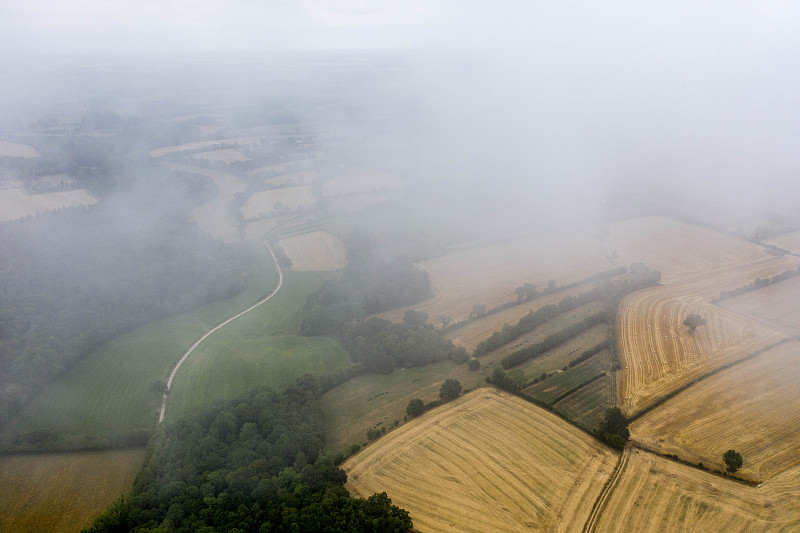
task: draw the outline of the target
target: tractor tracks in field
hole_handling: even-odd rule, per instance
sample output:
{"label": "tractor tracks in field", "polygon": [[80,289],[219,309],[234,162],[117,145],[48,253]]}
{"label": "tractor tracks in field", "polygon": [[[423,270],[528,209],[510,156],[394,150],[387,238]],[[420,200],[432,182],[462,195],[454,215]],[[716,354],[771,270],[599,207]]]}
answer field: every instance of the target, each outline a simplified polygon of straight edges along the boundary
{"label": "tractor tracks in field", "polygon": [[594,533],[601,514],[612,494],[626,466],[631,453],[631,446],[629,443],[624,449],[614,471],[595,502],[583,528],[581,533]]}
{"label": "tractor tracks in field", "polygon": [[162,422],[165,416],[171,385],[180,367],[193,351],[206,339],[218,330],[235,320],[253,310],[272,298],[281,288],[283,281],[283,274],[274,252],[268,242],[265,243],[274,263],[278,273],[278,283],[272,292],[248,308],[229,318],[214,327],[208,331],[187,350],[172,370],[166,384],[165,391],[163,395],[159,414],[158,423]]}

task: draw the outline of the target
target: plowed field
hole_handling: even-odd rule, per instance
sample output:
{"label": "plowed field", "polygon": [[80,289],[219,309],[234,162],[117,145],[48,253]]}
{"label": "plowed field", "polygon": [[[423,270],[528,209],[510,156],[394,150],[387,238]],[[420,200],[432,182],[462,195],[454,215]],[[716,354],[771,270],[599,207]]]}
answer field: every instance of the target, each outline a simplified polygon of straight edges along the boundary
{"label": "plowed field", "polygon": [[284,239],[279,243],[287,255],[292,261],[292,269],[304,271],[319,270],[336,270],[346,267],[346,257],[344,245],[339,239],[329,233],[322,231],[315,231],[310,233]]}
{"label": "plowed field", "polygon": [[800,477],[796,471],[790,472],[757,488],[745,485],[638,450],[634,448],[616,486],[600,515],[595,532],[614,533],[621,531],[675,533],[690,531],[696,533],[739,533],[773,531],[797,531],[800,524],[796,494],[800,487]]}
{"label": "plowed field", "polygon": [[678,454],[682,459],[723,470],[722,454],[731,447],[743,455],[744,463],[739,475],[761,481],[800,463],[800,380],[800,342],[789,342],[706,379],[678,395],[634,422],[631,428],[633,438],[649,447],[668,454]]}
{"label": "plowed field", "polygon": [[348,490],[360,497],[385,490],[396,504],[410,511],[416,530],[424,532],[462,532],[579,531],[617,461],[616,454],[559,418],[516,397],[484,387],[432,411],[386,435],[346,462],[342,467],[349,473]]}

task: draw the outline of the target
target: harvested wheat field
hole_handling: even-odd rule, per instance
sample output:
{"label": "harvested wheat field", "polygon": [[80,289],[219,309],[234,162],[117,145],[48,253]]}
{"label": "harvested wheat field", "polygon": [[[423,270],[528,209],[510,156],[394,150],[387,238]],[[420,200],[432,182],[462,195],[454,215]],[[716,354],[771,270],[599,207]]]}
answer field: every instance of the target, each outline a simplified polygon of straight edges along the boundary
{"label": "harvested wheat field", "polygon": [[[729,362],[737,360],[784,337],[779,331],[755,320],[708,303],[721,289],[731,289],[750,283],[755,277],[773,275],[794,265],[793,260],[785,258],[765,258],[751,263],[701,275],[688,276],[683,281],[637,291],[623,299],[618,310],[617,332],[622,368],[619,385],[620,408],[629,415],[645,407],[654,401],[704,374]],[[707,325],[698,327],[693,334],[683,323],[689,313],[697,313],[706,320]]]}
{"label": "harvested wheat field", "polygon": [[246,223],[244,238],[246,240],[257,240],[265,238],[268,232],[273,229],[279,224],[276,218],[267,218]]}
{"label": "harvested wheat field", "polygon": [[40,158],[39,154],[33,146],[0,140],[0,157]]}
{"label": "harvested wheat field", "polygon": [[148,154],[153,158],[159,158],[171,154],[177,154],[183,152],[205,149],[209,151],[216,149],[220,150],[252,143],[258,141],[258,138],[233,138],[231,139],[201,141],[169,146],[151,150]]}
{"label": "harvested wheat field", "polygon": [[787,342],[751,359],[703,380],[635,421],[630,429],[635,440],[657,451],[678,456],[693,463],[703,462],[706,466],[723,470],[722,454],[731,447],[743,455],[744,464],[738,475],[760,482],[789,468],[800,465],[800,381],[800,342]]}
{"label": "harvested wheat field", "polygon": [[355,170],[347,172],[343,175],[327,181],[323,185],[323,196],[343,196],[360,193],[378,192],[382,192],[401,188],[405,185],[405,181],[397,176],[386,174],[363,172]]}
{"label": "harvested wheat field", "polygon": [[759,321],[776,328],[789,335],[800,335],[800,277],[795,277],[722,301],[719,305],[724,308]]}
{"label": "harvested wheat field", "polygon": [[797,473],[792,473],[774,483],[769,482],[757,487],[749,486],[633,448],[608,500],[601,510],[596,526],[592,531],[599,533],[616,533],[622,531],[672,533],[690,532],[697,533],[738,533],[774,531],[797,531],[800,524],[796,495],[800,487]]}
{"label": "harvested wheat field", "polygon": [[608,233],[606,237],[607,254],[617,253],[616,263],[624,265],[628,265],[634,262],[642,262],[652,269],[661,270],[664,282],[672,281],[674,277],[693,272],[703,272],[764,257],[766,255],[758,245],[708,229],[660,217],[646,217],[615,222],[607,225]]}
{"label": "harvested wheat field", "polygon": [[29,194],[17,188],[11,189],[0,189],[0,222],[16,220],[31,215],[35,215],[68,207],[85,206],[98,203],[97,198],[85,189],[62,191],[39,194]]}
{"label": "harvested wheat field", "polygon": [[425,414],[383,437],[343,464],[349,479],[346,487],[355,495],[365,497],[375,492],[386,491],[396,504],[410,511],[416,530],[423,532],[577,531],[581,528],[617,461],[617,454],[552,414],[511,395],[489,388],[481,388]]}
{"label": "harvested wheat field", "polygon": [[763,242],[794,253],[800,252],[800,232],[794,232],[775,237],[764,241]]}
{"label": "harvested wheat field", "polygon": [[346,257],[344,245],[338,238],[324,231],[316,231],[309,233],[284,239],[279,243],[292,262],[292,270],[312,271],[337,270],[346,267]]}
{"label": "harvested wheat field", "polygon": [[195,160],[206,160],[210,162],[217,162],[217,161],[225,163],[242,162],[250,160],[244,153],[237,149],[229,148],[214,150],[191,155],[191,158]]}
{"label": "harvested wheat field", "polygon": [[265,183],[273,187],[286,187],[294,185],[310,185],[318,176],[318,172],[310,170],[284,174],[263,180]]}
{"label": "harvested wheat field", "polygon": [[596,237],[575,231],[548,234],[504,243],[474,247],[414,264],[429,273],[435,297],[416,305],[381,314],[383,318],[394,321],[401,321],[405,310],[413,308],[425,312],[433,319],[443,314],[449,315],[453,321],[459,321],[467,318],[475,304],[482,304],[490,308],[515,300],[514,289],[527,282],[541,289],[547,286],[549,280],[554,280],[560,285],[581,281],[589,276],[612,267],[605,258],[605,253]]}
{"label": "harvested wheat field", "polygon": [[240,239],[238,224],[229,207],[234,195],[247,189],[247,183],[239,178],[229,173],[217,170],[206,169],[188,165],[176,164],[167,165],[171,170],[192,173],[209,177],[217,187],[218,193],[215,198],[193,209],[190,216],[191,220],[197,223],[200,228],[211,235],[226,242],[234,242]]}
{"label": "harvested wheat field", "polygon": [[0,514],[0,533],[30,532],[76,532],[89,525],[95,517],[120,496],[130,491],[133,481],[144,461],[145,448],[124,450],[37,455],[20,455],[0,457],[0,499],[2,510]]}
{"label": "harvested wheat field", "polygon": [[240,208],[240,210],[245,219],[253,219],[262,218],[269,215],[286,210],[290,210],[310,205],[314,203],[314,199],[311,186],[300,186],[296,187],[288,187],[257,192],[251,195]]}

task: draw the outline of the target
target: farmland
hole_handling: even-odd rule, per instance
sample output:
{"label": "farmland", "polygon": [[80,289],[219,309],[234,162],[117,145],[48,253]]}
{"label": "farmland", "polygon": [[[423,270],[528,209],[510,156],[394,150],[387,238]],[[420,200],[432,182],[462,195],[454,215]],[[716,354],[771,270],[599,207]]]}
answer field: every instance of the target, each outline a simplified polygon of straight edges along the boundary
{"label": "farmland", "polygon": [[432,319],[446,313],[455,321],[466,319],[476,303],[491,308],[514,300],[513,289],[525,283],[531,283],[538,288],[546,287],[549,281],[553,280],[560,285],[580,281],[593,274],[611,267],[598,240],[587,233],[573,232],[563,232],[544,235],[503,243],[470,248],[414,264],[429,273],[435,296],[431,299],[416,305],[379,315],[391,321],[400,321],[406,309],[411,308],[426,312]]}
{"label": "farmland", "polygon": [[615,405],[616,374],[608,374],[602,378],[593,382],[587,386],[582,388],[554,405],[556,410],[580,426],[592,430],[597,428],[607,409]]}
{"label": "farmland", "polygon": [[[750,263],[686,277],[681,281],[639,291],[628,296],[622,301],[618,315],[617,333],[623,370],[619,385],[621,406],[626,413],[633,413],[688,382],[726,363],[737,360],[783,337],[779,331],[754,320],[708,303],[720,290],[736,288],[751,282],[754,278],[774,275],[795,264],[790,258],[764,258]],[[703,316],[708,323],[692,333],[682,322],[690,312]]]}
{"label": "farmland", "polygon": [[[553,415],[512,396],[490,389],[480,389],[421,417],[386,435],[342,465],[348,474],[347,489],[360,496],[386,490],[395,503],[411,512],[416,529],[423,531],[575,531],[582,526],[616,461],[616,454]],[[521,430],[535,427],[536,431]]]}
{"label": "farmland", "polygon": [[67,533],[77,532],[90,524],[93,519],[118,497],[128,491],[142,465],[145,454],[144,448],[121,450],[64,454],[29,455],[6,456],[0,457],[0,500],[4,509],[0,516],[0,532],[7,533],[17,532],[44,533],[55,531]]}
{"label": "farmland", "polygon": [[277,275],[268,253],[262,245],[248,247],[253,267],[251,277],[245,290],[236,297],[205,306],[194,312],[153,322],[112,340],[85,357],[37,396],[7,428],[5,435],[45,428],[71,439],[64,444],[75,446],[74,438],[83,439],[88,435],[92,444],[103,444],[102,439],[134,431],[149,432],[155,420],[154,415],[160,400],[151,388],[154,381],[165,379],[170,369],[192,343],[210,328],[264,296],[276,283]]}
{"label": "farmland", "polygon": [[93,205],[97,203],[97,198],[88,191],[84,189],[61,191],[38,194],[29,194],[20,189],[11,188],[9,189],[0,189],[0,222],[12,221],[28,216],[69,207]]}
{"label": "farmland", "polygon": [[800,454],[800,415],[796,408],[800,398],[800,367],[797,356],[800,343],[789,342],[708,378],[678,395],[634,422],[631,427],[632,437],[649,447],[668,454],[678,454],[682,459],[722,470],[724,466],[721,459],[725,450],[732,448],[743,454],[744,464],[740,472],[742,476],[757,480],[767,479],[786,469],[797,465]]}
{"label": "farmland", "polygon": [[292,262],[292,269],[296,271],[337,270],[346,267],[345,247],[341,241],[329,233],[322,231],[308,233],[283,239],[279,243]]}
{"label": "farmland", "polygon": [[311,205],[315,200],[313,195],[311,186],[300,186],[296,187],[289,187],[256,192],[247,199],[240,209],[241,212],[245,219],[256,219],[265,217],[275,213],[283,211],[280,207],[276,207],[276,203],[286,209],[290,210]]}
{"label": "farmland", "polygon": [[218,161],[225,163],[242,162],[250,160],[246,155],[239,150],[230,148],[226,148],[224,149],[214,150],[191,155],[191,158],[199,161],[205,160],[213,163]]}
{"label": "farmland", "polygon": [[800,335],[800,278],[795,277],[723,301],[719,304],[724,308],[742,315],[764,323],[789,335]]}
{"label": "farmland", "polygon": [[39,154],[33,146],[0,140],[0,157],[37,158],[41,156]]}
{"label": "farmland", "polygon": [[746,263],[764,257],[764,253],[759,246],[715,231],[660,217],[645,217],[614,222],[606,226],[607,234],[604,240],[609,254],[616,254],[618,264],[628,265],[639,260],[651,268],[662,271],[662,281],[668,283],[689,273],[698,273],[712,271],[728,265]]}
{"label": "farmland", "polygon": [[345,196],[359,193],[382,192],[404,187],[405,181],[397,176],[365,172],[361,172],[354,170],[350,170],[345,174],[326,181],[323,186],[322,192],[324,196]]}
{"label": "farmland", "polygon": [[795,496],[800,486],[797,469],[757,487],[751,487],[635,449],[633,449],[619,480],[601,514],[595,532],[636,531],[657,531],[667,533],[689,531],[701,533],[708,532],[795,531],[797,525],[798,507]]}
{"label": "farmland", "polygon": [[763,242],[794,253],[800,253],[800,232],[793,232],[769,239],[768,239]]}

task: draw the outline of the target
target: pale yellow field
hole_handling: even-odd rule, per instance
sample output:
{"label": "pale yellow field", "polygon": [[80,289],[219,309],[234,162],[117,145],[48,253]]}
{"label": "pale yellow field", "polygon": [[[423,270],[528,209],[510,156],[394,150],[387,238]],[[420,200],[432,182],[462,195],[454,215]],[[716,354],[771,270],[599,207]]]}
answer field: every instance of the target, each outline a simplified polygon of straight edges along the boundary
{"label": "pale yellow field", "polygon": [[10,157],[33,158],[38,158],[40,155],[33,146],[0,140],[0,157]]}
{"label": "pale yellow field", "polygon": [[343,175],[327,181],[323,185],[323,196],[344,196],[358,193],[381,192],[401,188],[405,185],[405,181],[397,176],[385,174],[355,171],[348,171]]}
{"label": "pale yellow field", "polygon": [[704,380],[637,419],[631,426],[632,438],[651,448],[667,454],[676,454],[688,461],[723,470],[722,454],[731,447],[743,455],[744,465],[739,474],[750,479],[763,481],[789,468],[800,465],[800,378],[800,342],[789,342]]}
{"label": "pale yellow field", "polygon": [[77,532],[91,523],[95,517],[120,496],[130,491],[134,479],[142,466],[145,453],[144,447],[138,449],[58,454],[2,456],[0,460],[0,533],[37,532]]}
{"label": "pale yellow field", "polygon": [[785,250],[788,250],[794,253],[800,252],[800,231],[782,235],[764,241],[765,243],[773,245]]}
{"label": "pale yellow field", "polygon": [[311,161],[294,161],[296,162],[272,164],[260,167],[250,170],[245,173],[249,176],[253,176],[264,173],[284,172],[290,169],[297,171],[311,167]]}
{"label": "pale yellow field", "polygon": [[85,189],[62,191],[39,194],[29,194],[19,189],[0,189],[0,222],[16,220],[29,215],[34,215],[67,207],[84,206],[98,203],[97,198]]}
{"label": "pale yellow field", "polygon": [[290,187],[257,192],[250,196],[240,209],[245,219],[251,219],[262,218],[279,211],[275,211],[275,205],[278,201],[290,210],[305,206],[309,206],[315,201],[313,195],[311,186],[301,186],[297,187]]}
{"label": "pale yellow field", "polygon": [[237,149],[229,148],[225,149],[214,150],[191,155],[191,158],[195,160],[207,160],[211,162],[220,161],[225,163],[242,162],[250,160],[244,153]]}
{"label": "pale yellow field", "polygon": [[258,141],[258,138],[230,138],[232,139],[200,141],[164,147],[152,150],[148,154],[153,158],[158,158],[170,154],[198,150],[206,148],[210,150],[240,146],[244,144],[249,144]]}
{"label": "pale yellow field", "polygon": [[617,454],[555,416],[516,397],[488,388],[482,388],[432,411],[384,436],[344,463],[349,480],[346,486],[353,494],[364,497],[385,490],[395,503],[410,512],[416,530],[423,532],[457,532],[579,531],[617,461]]}
{"label": "pale yellow field", "polygon": [[683,465],[634,448],[622,473],[599,517],[594,531],[600,533],[639,532],[680,533],[684,532],[703,533],[741,533],[775,531],[800,531],[800,512],[797,495],[800,490],[800,477],[796,469],[757,487],[752,487]]}
{"label": "pale yellow field", "polygon": [[318,175],[317,171],[312,171],[303,171],[285,174],[264,180],[265,183],[277,187],[293,185],[310,185]]}
{"label": "pale yellow field", "polygon": [[800,335],[800,277],[795,277],[722,301],[719,305],[724,308],[759,321],[776,328],[789,335]]}
{"label": "pale yellow field", "polygon": [[275,218],[268,218],[249,222],[245,225],[245,231],[244,240],[258,240],[264,238],[269,231],[277,226],[278,222]]}
{"label": "pale yellow field", "polygon": [[322,231],[316,231],[309,233],[284,239],[279,243],[287,255],[292,261],[292,270],[315,271],[340,269],[346,267],[346,257],[344,244],[337,238],[329,233]]}
{"label": "pale yellow field", "polygon": [[688,273],[706,272],[730,265],[753,261],[766,255],[757,245],[715,231],[660,217],[646,217],[615,222],[607,225],[608,234],[605,238],[608,253],[617,252],[617,264],[629,265],[633,262],[642,262],[652,269],[661,270],[663,282],[671,282],[675,276],[682,276]]}
{"label": "pale yellow field", "polygon": [[[622,300],[618,311],[617,330],[620,359],[623,367],[618,382],[620,406],[626,414],[631,414],[645,407],[655,400],[688,382],[728,362],[737,360],[785,336],[776,329],[708,302],[723,289],[731,289],[748,284],[756,277],[768,277],[794,266],[794,258],[763,257],[752,262],[685,277],[679,281],[635,292]],[[696,313],[705,318],[707,325],[698,327],[693,334],[682,323],[689,313]]]}
{"label": "pale yellow field", "polygon": [[532,283],[538,288],[546,287],[549,280],[554,280],[560,285],[579,281],[593,274],[612,267],[605,258],[605,253],[597,238],[585,233],[573,232],[562,232],[533,237],[504,243],[475,247],[417,263],[417,267],[425,270],[429,273],[435,297],[422,303],[379,315],[391,321],[401,321],[405,310],[413,308],[425,312],[433,319],[443,314],[449,315],[453,321],[460,321],[468,317],[474,305],[479,303],[491,308],[515,299],[513,289],[527,282]]}

